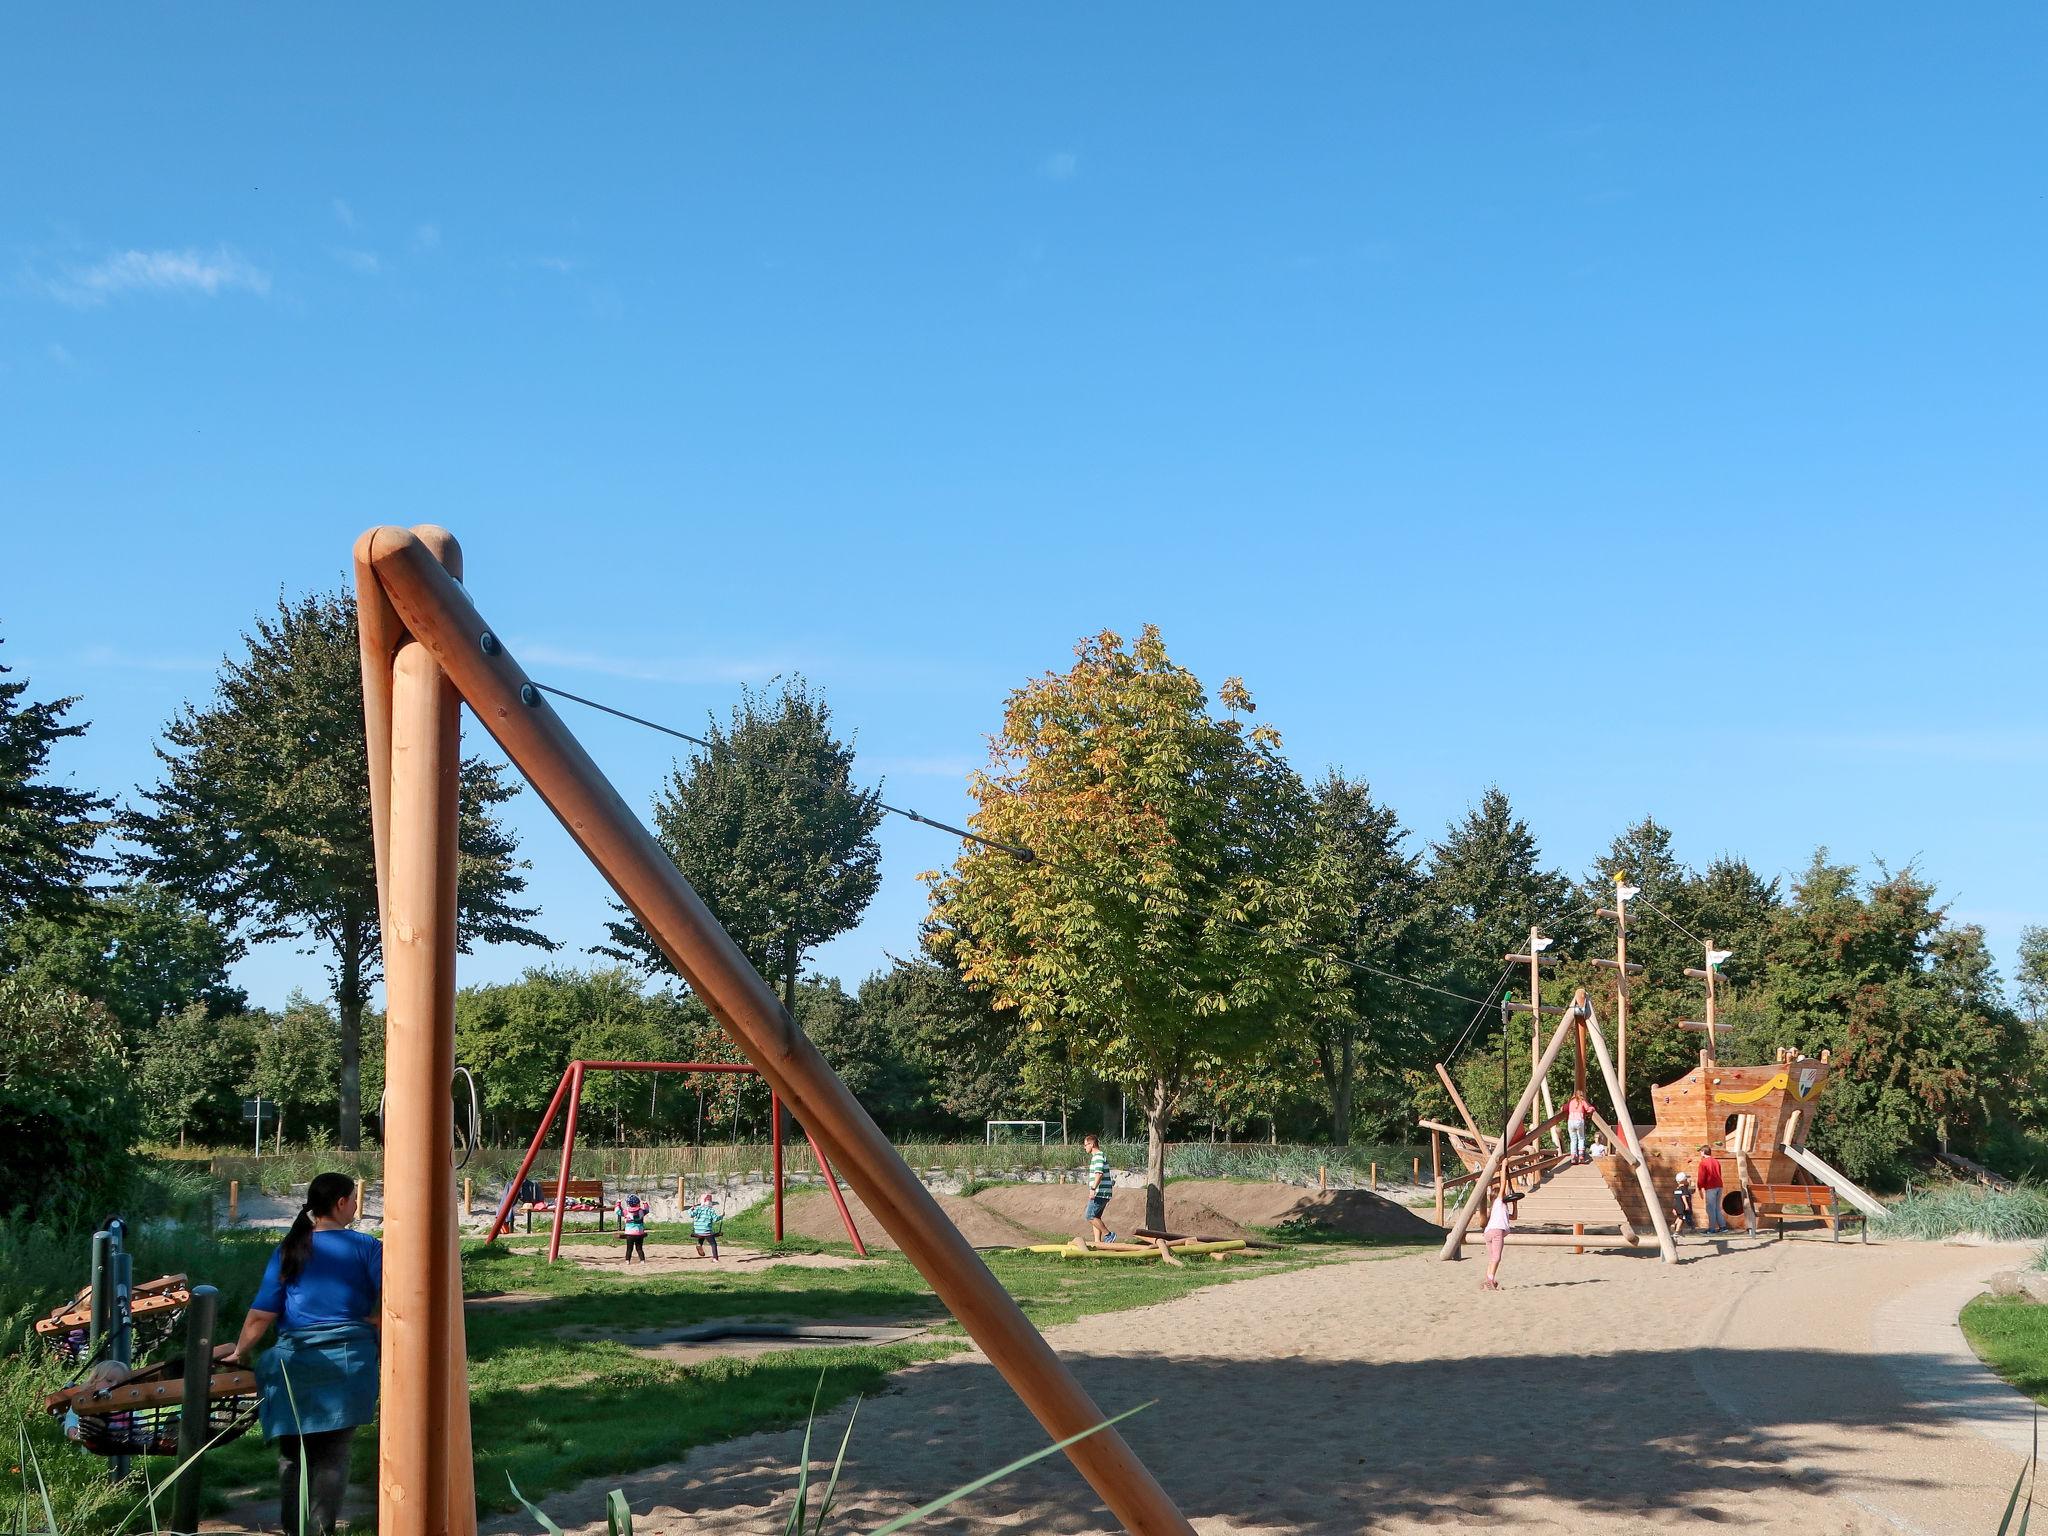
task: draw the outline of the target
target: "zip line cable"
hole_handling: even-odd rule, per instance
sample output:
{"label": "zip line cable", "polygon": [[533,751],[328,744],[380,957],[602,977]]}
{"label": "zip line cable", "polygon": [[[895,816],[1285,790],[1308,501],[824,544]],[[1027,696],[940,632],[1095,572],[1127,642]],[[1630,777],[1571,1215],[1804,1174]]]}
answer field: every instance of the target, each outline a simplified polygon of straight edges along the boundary
{"label": "zip line cable", "polygon": [[1646,908],[1674,929],[1696,943],[1705,946],[1705,941],[1653,903],[1639,896],[1637,900],[1638,904]]}
{"label": "zip line cable", "polygon": [[[881,800],[877,794],[872,802],[881,810],[1029,863],[1037,863],[1073,878],[1100,884],[1098,878],[1050,859],[1027,847],[991,839],[970,830]],[[1491,1005],[1491,999],[1484,1000],[1358,961],[1324,947],[1283,942],[1278,946],[1286,951],[1340,965],[1349,969],[1465,1003],[1477,1004],[1482,1011]],[[713,741],[548,684],[537,682],[533,685],[543,692],[691,744],[711,753],[718,749]],[[1269,934],[1254,925],[1218,917],[1210,920],[1222,927],[1271,942]],[[1154,894],[1149,899],[1166,902],[1184,912],[1191,912],[1193,904]],[[792,774],[828,790],[841,788],[815,776]]]}

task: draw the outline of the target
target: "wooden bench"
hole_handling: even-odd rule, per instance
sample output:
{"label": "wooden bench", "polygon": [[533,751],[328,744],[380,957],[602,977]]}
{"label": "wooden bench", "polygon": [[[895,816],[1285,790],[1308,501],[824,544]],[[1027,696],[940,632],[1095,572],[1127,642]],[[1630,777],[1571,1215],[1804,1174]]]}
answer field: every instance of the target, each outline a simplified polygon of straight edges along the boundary
{"label": "wooden bench", "polygon": [[1839,1241],[1841,1222],[1850,1221],[1858,1222],[1861,1240],[1867,1242],[1867,1220],[1862,1212],[1842,1202],[1831,1188],[1821,1185],[1751,1183],[1746,1190],[1750,1219],[1753,1227],[1759,1218],[1776,1218],[1779,1236],[1784,1236],[1784,1217],[1794,1208],[1802,1209],[1825,1224],[1833,1241]]}
{"label": "wooden bench", "polygon": [[600,1179],[572,1179],[564,1185],[555,1180],[539,1181],[540,1199],[525,1203],[526,1231],[531,1233],[534,1214],[538,1212],[554,1213],[559,1194],[565,1193],[563,1212],[565,1219],[571,1212],[595,1210],[598,1217],[598,1231],[605,1231],[605,1217],[608,1208],[604,1186]]}

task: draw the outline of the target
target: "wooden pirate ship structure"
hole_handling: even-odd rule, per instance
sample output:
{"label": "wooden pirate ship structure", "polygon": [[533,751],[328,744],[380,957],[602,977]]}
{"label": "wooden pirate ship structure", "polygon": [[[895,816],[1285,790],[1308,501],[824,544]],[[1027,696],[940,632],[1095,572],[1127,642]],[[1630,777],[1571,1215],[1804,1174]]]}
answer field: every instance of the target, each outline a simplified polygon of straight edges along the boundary
{"label": "wooden pirate ship structure", "polygon": [[[1806,1139],[1832,1064],[1784,1050],[1769,1065],[1723,1066],[1715,1052],[1718,966],[1729,954],[1705,943],[1705,965],[1686,974],[1706,981],[1707,1018],[1682,1025],[1706,1035],[1698,1068],[1652,1092],[1655,1123],[1638,1135],[1595,1011],[1582,988],[1567,1009],[1537,1003],[1548,940],[1532,928],[1528,952],[1506,958],[1529,966],[1531,1002],[1506,1005],[1535,1015],[1529,1080],[1500,1137],[1480,1130],[1444,1064],[1437,1067],[1461,1123],[1421,1122],[1432,1134],[1440,1222],[1446,1191],[1464,1191],[1441,1257],[1456,1258],[1482,1210],[1503,1195],[1517,1202],[1510,1242],[1584,1248],[1637,1246],[1652,1234],[1666,1262],[1676,1258],[1668,1221],[1680,1175],[1692,1176],[1702,1146],[1713,1148],[1724,1169],[1723,1209],[1734,1222],[1754,1229],[1760,1217],[1796,1209],[1817,1215],[1834,1231],[1844,1204],[1867,1219],[1885,1214],[1878,1202],[1807,1148]],[[1556,1128],[1566,1115],[1551,1108],[1547,1077],[1566,1039],[1574,1041],[1577,1092],[1589,1102],[1588,1045],[1598,1065],[1612,1117],[1589,1113],[1609,1154],[1577,1160],[1559,1146]],[[1629,977],[1643,969],[1627,960],[1627,898],[1635,893],[1617,880],[1616,907],[1600,911],[1617,922],[1617,957],[1593,962],[1616,975],[1617,1060],[1625,1063]],[[1441,1147],[1447,1143],[1465,1172],[1445,1179]],[[1545,1015],[1563,1015],[1545,1050],[1538,1050]],[[1540,1100],[1545,1118],[1527,1123]]]}

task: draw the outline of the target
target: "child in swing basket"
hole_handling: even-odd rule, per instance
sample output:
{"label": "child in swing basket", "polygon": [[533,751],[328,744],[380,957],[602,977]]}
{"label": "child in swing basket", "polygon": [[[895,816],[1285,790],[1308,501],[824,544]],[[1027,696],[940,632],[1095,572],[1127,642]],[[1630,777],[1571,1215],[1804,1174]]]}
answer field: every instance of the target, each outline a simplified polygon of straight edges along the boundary
{"label": "child in swing basket", "polygon": [[706,1191],[689,1213],[698,1257],[704,1257],[706,1242],[710,1244],[710,1258],[719,1262],[718,1233],[720,1222],[719,1212],[710,1192]]}
{"label": "child in swing basket", "polygon": [[625,1242],[625,1259],[629,1264],[637,1257],[642,1263],[647,1262],[644,1247],[646,1238],[648,1206],[639,1194],[631,1193],[618,1206],[620,1230]]}

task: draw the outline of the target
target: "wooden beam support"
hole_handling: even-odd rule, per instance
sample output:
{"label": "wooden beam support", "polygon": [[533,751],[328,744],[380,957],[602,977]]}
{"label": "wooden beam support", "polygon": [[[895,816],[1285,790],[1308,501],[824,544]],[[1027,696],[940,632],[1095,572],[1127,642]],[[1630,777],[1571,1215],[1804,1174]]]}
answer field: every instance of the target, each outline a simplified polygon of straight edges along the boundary
{"label": "wooden beam support", "polygon": [[[1097,1427],[1106,1417],[1035,1329],[778,1000],[476,610],[418,539],[400,528],[377,529],[369,545],[372,569],[410,633],[428,648],[475,714],[775,1091],[814,1136],[881,1224],[1050,1435],[1063,1439]],[[1138,1536],[1193,1536],[1189,1522],[1114,1429],[1102,1429],[1071,1445],[1066,1454],[1125,1528]]]}

